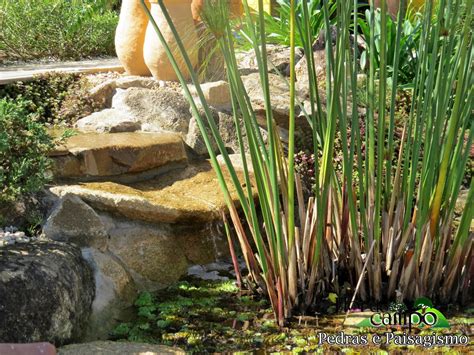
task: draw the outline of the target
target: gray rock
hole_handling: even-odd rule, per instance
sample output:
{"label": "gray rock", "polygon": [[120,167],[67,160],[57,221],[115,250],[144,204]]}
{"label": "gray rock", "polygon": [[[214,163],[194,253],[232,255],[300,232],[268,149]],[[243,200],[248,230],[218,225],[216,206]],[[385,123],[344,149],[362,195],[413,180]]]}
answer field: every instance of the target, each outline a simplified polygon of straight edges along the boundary
{"label": "gray rock", "polygon": [[[208,104],[209,105],[218,109],[231,109],[231,98],[229,84],[225,81],[221,80],[219,81],[211,82],[207,82],[200,85],[205,99]],[[188,87],[196,102],[200,102],[195,86],[190,84]]]}
{"label": "gray rock", "polygon": [[93,131],[101,133],[133,132],[141,129],[141,124],[134,119],[131,115],[125,112],[113,109],[106,109],[95,113],[94,113],[81,119],[76,122],[75,127],[82,131]]}
{"label": "gray rock", "polygon": [[[190,120],[188,132],[185,139],[185,143],[198,155],[204,156],[208,156],[208,151],[203,138],[202,133],[194,116]],[[201,107],[200,111],[200,115],[206,125],[206,129],[207,135],[210,139],[211,144],[214,152],[218,152],[218,147],[216,142],[213,136],[203,109]],[[219,123],[219,114],[216,110],[211,108],[215,124],[218,125]]]}
{"label": "gray rock", "polygon": [[208,270],[204,267],[200,265],[194,265],[188,269],[188,275],[191,276],[204,280],[228,280],[229,278],[225,276],[220,276],[218,271],[216,270]]}
{"label": "gray rock", "polygon": [[[205,144],[205,142],[200,129],[194,116],[190,121],[189,128],[188,132],[186,136],[185,143],[198,155],[204,156],[208,156],[208,150]],[[211,144],[214,152],[218,150],[217,144],[213,138],[212,132],[209,127],[206,127],[207,135],[210,139]]]}
{"label": "gray rock", "polygon": [[[236,153],[240,152],[240,147],[238,139],[237,130],[235,123],[234,117],[232,115],[225,112],[218,112],[219,122],[219,134],[223,141],[228,151],[230,150],[232,153]],[[239,122],[243,140],[244,150],[248,153],[248,141],[246,137],[246,133],[245,129],[244,124],[240,118],[240,122]]]}
{"label": "gray rock", "polygon": [[[235,127],[234,117],[226,111],[218,111],[213,108],[211,108],[214,120],[218,127],[219,135],[223,142],[228,152],[234,153],[240,151],[236,126]],[[185,141],[188,146],[192,148],[195,153],[202,156],[208,156],[208,152],[206,147],[200,130],[194,116],[190,122],[189,129]],[[211,142],[214,152],[218,153],[219,151],[217,144],[213,138],[212,134],[202,109],[201,108],[200,114],[205,120],[207,127],[207,135],[211,138]],[[248,143],[244,125],[242,121],[240,121],[240,125],[245,151],[248,152]]]}
{"label": "gray rock", "polygon": [[[269,74],[270,96],[273,116],[279,126],[288,126],[289,108],[290,104],[289,85],[288,81],[280,76],[275,74]],[[259,123],[265,126],[265,101],[262,88],[260,81],[260,77],[258,73],[253,73],[242,77],[243,82],[251,101],[253,109],[259,117]],[[299,102],[303,102],[305,97],[298,91],[296,99]],[[300,110],[297,105],[295,109],[297,115],[299,114]]]}
{"label": "gray rock", "polygon": [[158,87],[158,82],[151,77],[131,76],[122,76],[124,77],[110,79],[95,86],[89,90],[89,97],[97,103],[101,103],[105,107],[110,107],[112,100],[113,95],[116,93],[116,89],[126,89],[132,87],[145,88],[150,89]]}
{"label": "gray rock", "polygon": [[162,355],[185,354],[185,352],[178,348],[152,344],[105,341],[96,341],[94,342],[68,345],[59,349],[58,355],[114,355],[118,354],[125,355],[135,355],[139,354],[148,355]]}
{"label": "gray rock", "polygon": [[80,340],[91,311],[91,307],[94,294],[94,283],[91,269],[82,258],[79,249],[74,246],[52,241],[36,241],[28,244],[18,244],[0,249],[0,341],[18,343],[45,341],[60,344]]}
{"label": "gray rock", "polygon": [[[289,76],[290,52],[290,47],[281,45],[267,44],[266,48],[267,52],[268,68],[270,72],[277,74],[279,72],[284,75]],[[237,53],[237,60],[239,69],[242,73],[247,74],[258,71],[258,65],[254,50],[252,49],[248,51]],[[297,48],[295,52],[295,61],[296,63],[303,57],[303,51]]]}
{"label": "gray rock", "polygon": [[133,304],[137,296],[137,288],[132,278],[125,268],[115,256],[108,252],[101,252],[93,248],[83,248],[82,253],[83,257],[91,266],[94,271],[95,287],[96,291],[94,300],[92,306],[92,314],[89,320],[85,340],[107,339],[110,333],[120,321],[129,321],[129,309]]}
{"label": "gray rock", "polygon": [[54,240],[72,243],[82,247],[94,247],[100,249],[106,249],[108,234],[100,218],[92,208],[76,196],[70,195],[66,195],[61,198],[56,207],[48,218],[43,228],[43,232],[46,237]]}
{"label": "gray rock", "polygon": [[[320,50],[315,50],[313,53],[317,82],[319,89],[320,99],[325,102],[325,90],[320,88],[326,84],[326,59],[325,50],[324,49]],[[305,97],[309,97],[309,81],[307,63],[307,59],[305,55],[295,66],[296,86],[301,95]]]}
{"label": "gray rock", "polygon": [[142,124],[142,128],[151,131],[170,131],[180,133],[184,139],[188,129],[191,116],[189,109],[189,105],[182,95],[168,88],[161,88],[156,90],[132,87],[126,90],[118,89],[112,100],[112,107],[129,115]]}

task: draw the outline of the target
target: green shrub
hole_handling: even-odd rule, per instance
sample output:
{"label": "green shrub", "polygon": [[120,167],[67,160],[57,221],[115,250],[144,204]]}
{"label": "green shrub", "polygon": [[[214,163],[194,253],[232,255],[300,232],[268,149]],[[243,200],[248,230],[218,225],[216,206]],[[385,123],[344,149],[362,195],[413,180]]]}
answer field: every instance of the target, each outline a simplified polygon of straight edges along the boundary
{"label": "green shrub", "polygon": [[0,87],[0,97],[8,98],[18,102],[23,102],[25,109],[30,113],[35,113],[39,122],[51,125],[71,125],[80,118],[100,109],[99,104],[90,99],[88,95],[88,84],[85,78],[79,74],[50,73],[36,77],[35,79],[27,82],[17,82],[5,85]]}
{"label": "green shrub", "polygon": [[0,51],[7,60],[55,59],[79,59],[95,56],[114,55],[114,32],[118,19],[117,13],[104,6],[103,1],[79,0],[70,1],[54,0],[0,0],[0,47]]}
{"label": "green shrub", "polygon": [[41,189],[47,180],[45,173],[50,164],[50,160],[46,155],[52,148],[54,144],[51,137],[47,133],[45,126],[38,122],[36,116],[28,113],[27,108],[22,104],[18,104],[10,100],[2,99],[0,102],[0,204],[13,201],[22,195],[35,192]]}
{"label": "green shrub", "polygon": [[[277,0],[278,4],[278,12],[277,16],[272,16],[266,13],[263,14],[265,22],[265,30],[267,37],[267,43],[290,46],[290,0]],[[314,41],[322,30],[324,23],[323,13],[321,9],[321,0],[308,0],[309,26],[310,37]],[[297,47],[304,48],[304,33],[308,30],[303,20],[303,10],[301,2],[297,2],[295,11],[298,31],[295,34],[295,43]],[[238,38],[240,46],[247,49],[252,48],[248,41],[251,37],[249,24],[243,23],[241,31],[242,37]],[[335,13],[335,6],[331,5],[329,10],[331,14]]]}
{"label": "green shrub", "polygon": [[[398,81],[401,85],[413,86],[413,81],[416,76],[416,72],[420,56],[420,42],[423,24],[421,14],[415,14],[402,20],[400,44],[399,48]],[[386,22],[386,29],[387,33],[386,40],[387,51],[386,56],[389,74],[393,74],[394,56],[396,48],[397,24],[391,17],[387,17]],[[380,69],[381,27],[381,14],[377,10],[374,15],[374,38],[375,42],[374,63],[376,71]],[[367,44],[371,41],[371,19],[370,10],[365,11],[365,18],[359,18],[359,24],[360,28]],[[362,69],[368,69],[369,63],[368,51],[369,52],[368,46],[361,54],[361,65]]]}

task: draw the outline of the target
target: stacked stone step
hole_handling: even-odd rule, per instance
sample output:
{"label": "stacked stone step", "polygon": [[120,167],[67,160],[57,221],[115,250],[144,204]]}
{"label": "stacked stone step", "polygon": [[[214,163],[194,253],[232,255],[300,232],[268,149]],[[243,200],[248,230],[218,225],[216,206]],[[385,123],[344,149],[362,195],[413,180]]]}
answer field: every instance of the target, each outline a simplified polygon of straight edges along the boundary
{"label": "stacked stone step", "polygon": [[[43,228],[44,237],[53,240],[77,245],[95,272],[96,293],[87,339],[106,338],[108,333],[118,321],[126,319],[124,310],[132,304],[140,290],[152,291],[170,285],[186,274],[190,266],[210,263],[228,256],[228,248],[221,222],[221,213],[226,206],[215,174],[208,160],[192,161],[188,159],[182,137],[178,134],[167,132],[88,133],[83,132],[69,138],[51,154],[54,164],[53,170],[55,184],[48,189],[57,201]],[[236,191],[231,191],[233,198],[237,200]]]}

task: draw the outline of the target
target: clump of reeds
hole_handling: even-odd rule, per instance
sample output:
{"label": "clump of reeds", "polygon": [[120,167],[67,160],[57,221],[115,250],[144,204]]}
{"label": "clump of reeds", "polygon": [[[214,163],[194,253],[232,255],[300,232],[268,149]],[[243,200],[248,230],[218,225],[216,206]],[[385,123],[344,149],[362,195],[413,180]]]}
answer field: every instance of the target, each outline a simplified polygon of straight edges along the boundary
{"label": "clump of reeds", "polygon": [[[268,136],[264,141],[237,67],[232,29],[225,0],[208,0],[203,13],[203,19],[215,36],[226,63],[227,77],[231,89],[234,120],[244,168],[244,181],[239,180],[200,88],[199,82],[173,25],[168,19],[189,70],[205,114],[201,115],[178,68],[174,65],[208,148],[211,161],[226,199],[232,224],[249,271],[246,284],[267,295],[280,325],[295,312],[304,312],[330,290],[338,291],[338,274],[345,273],[354,290],[359,280],[358,295],[363,299],[380,300],[394,298],[396,290],[404,299],[425,296],[445,302],[458,300],[467,295],[473,279],[473,234],[469,229],[474,215],[474,189],[471,183],[465,209],[458,223],[454,223],[454,208],[461,186],[474,135],[472,111],[474,107],[472,25],[473,0],[440,0],[436,7],[431,0],[426,4],[421,41],[417,51],[419,59],[409,116],[404,123],[399,149],[395,149],[395,121],[398,66],[400,55],[401,24],[404,14],[400,10],[390,84],[388,79],[387,58],[386,4],[382,0],[378,72],[372,64],[368,76],[368,104],[364,117],[365,133],[361,134],[356,99],[358,66],[357,39],[357,14],[358,2],[322,0],[322,7],[326,28],[326,109],[322,107],[311,46],[313,42],[310,32],[300,33],[307,59],[311,110],[306,115],[312,128],[315,162],[314,196],[304,200],[300,179],[294,170],[295,105],[301,104],[295,99],[295,31],[310,27],[306,1],[301,2],[303,17],[295,17],[295,2],[291,1],[291,30],[289,143],[285,154],[272,115],[267,62],[265,25],[262,0],[258,0],[260,12],[255,19],[244,0],[245,17],[256,56],[265,101]],[[332,47],[329,6],[336,6],[336,46]],[[225,162],[225,167],[219,166],[210,142],[214,139]],[[243,220],[230,196],[228,183],[237,191]],[[375,61],[375,36],[371,36],[369,43],[369,64]],[[342,155],[343,167],[342,174],[334,170],[335,154]],[[173,65],[176,60],[150,17]],[[335,152],[335,140],[339,131],[343,150]],[[229,170],[231,182],[224,180],[223,169]],[[386,109],[386,93],[390,93],[390,109]],[[163,12],[167,16],[163,0],[158,0]],[[244,136],[248,144],[248,155],[244,149]],[[374,19],[376,10],[372,7],[370,16]],[[402,10],[406,1],[401,1]]]}

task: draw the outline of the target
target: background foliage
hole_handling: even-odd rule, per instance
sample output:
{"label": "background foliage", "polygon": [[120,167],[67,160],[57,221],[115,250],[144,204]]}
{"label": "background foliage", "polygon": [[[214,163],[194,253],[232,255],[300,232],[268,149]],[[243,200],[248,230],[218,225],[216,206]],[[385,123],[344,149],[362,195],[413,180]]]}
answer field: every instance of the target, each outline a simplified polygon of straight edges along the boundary
{"label": "background foliage", "polygon": [[78,59],[96,56],[115,55],[114,34],[118,19],[117,9],[119,1],[103,0],[74,0],[70,1],[58,0],[0,0],[0,59],[6,60],[59,59]]}
{"label": "background foliage", "polygon": [[[277,10],[277,14],[273,16],[263,12],[265,24],[265,31],[267,35],[267,43],[290,46],[290,0],[277,0],[278,5]],[[312,38],[316,38],[322,30],[324,23],[323,13],[321,9],[321,0],[307,0],[310,19],[308,25],[302,20],[303,12],[301,2],[298,2],[295,9],[298,26],[295,36],[295,42],[297,47],[304,48],[304,33],[309,29]],[[249,41],[251,37],[251,30],[249,26],[252,26],[254,32],[258,30],[256,23],[244,22],[241,26],[240,35],[238,38],[238,45],[247,50],[251,48]],[[330,9],[332,15],[336,9],[333,5]]]}

